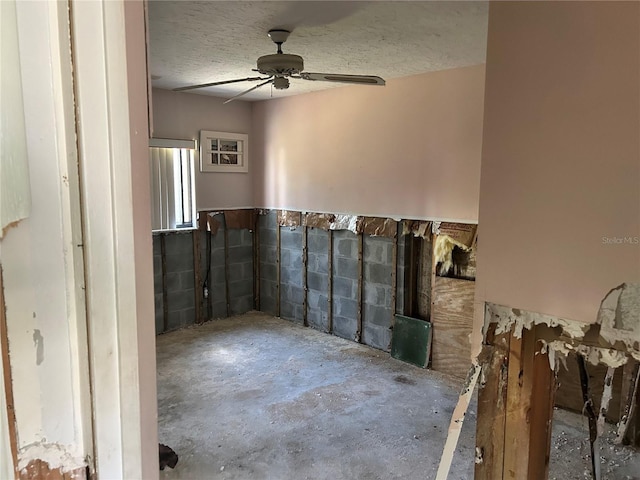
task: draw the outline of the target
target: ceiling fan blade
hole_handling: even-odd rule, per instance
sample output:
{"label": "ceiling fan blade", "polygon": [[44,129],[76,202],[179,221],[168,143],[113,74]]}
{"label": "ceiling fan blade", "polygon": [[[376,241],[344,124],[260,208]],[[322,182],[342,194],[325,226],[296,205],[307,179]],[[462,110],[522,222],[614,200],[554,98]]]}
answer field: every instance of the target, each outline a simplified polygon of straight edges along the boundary
{"label": "ceiling fan blade", "polygon": [[226,104],[240,97],[245,95],[258,88],[272,82],[273,80],[274,79],[270,78],[268,80],[251,88],[244,91],[226,100],[223,104]]}
{"label": "ceiling fan blade", "polygon": [[248,78],[230,80],[220,81],[182,87],[176,88],[172,91],[182,91],[207,87],[235,83],[247,81],[254,81],[265,80],[271,77],[246,77]]}
{"label": "ceiling fan blade", "polygon": [[346,83],[366,85],[376,85],[385,86],[385,80],[378,76],[366,75],[354,75],[338,74],[316,73],[301,72],[299,77],[306,80],[319,81],[324,81]]}

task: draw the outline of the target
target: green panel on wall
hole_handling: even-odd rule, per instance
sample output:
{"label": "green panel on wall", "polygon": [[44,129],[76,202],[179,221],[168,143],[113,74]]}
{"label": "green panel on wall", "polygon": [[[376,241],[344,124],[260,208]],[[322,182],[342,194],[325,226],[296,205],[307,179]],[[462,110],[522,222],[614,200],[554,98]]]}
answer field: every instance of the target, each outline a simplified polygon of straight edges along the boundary
{"label": "green panel on wall", "polygon": [[430,356],[431,340],[431,324],[426,321],[400,315],[395,315],[395,321],[393,329],[391,349],[391,357],[425,368],[428,364]]}

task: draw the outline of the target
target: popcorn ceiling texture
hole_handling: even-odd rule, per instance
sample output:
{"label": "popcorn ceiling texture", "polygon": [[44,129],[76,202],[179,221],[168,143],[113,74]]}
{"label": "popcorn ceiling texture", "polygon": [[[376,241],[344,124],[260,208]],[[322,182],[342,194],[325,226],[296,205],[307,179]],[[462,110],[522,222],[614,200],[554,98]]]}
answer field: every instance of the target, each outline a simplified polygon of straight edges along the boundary
{"label": "popcorn ceiling texture", "polygon": [[[283,47],[283,52],[301,55],[305,61],[305,71],[312,72],[379,75],[386,79],[485,63],[488,14],[488,2],[332,2],[329,7],[327,2],[163,2],[149,2],[150,40],[150,63],[154,87],[169,89],[180,86],[255,76],[256,61],[259,56],[275,53],[275,46],[267,35],[268,29],[287,28],[293,32]],[[289,90],[273,92],[274,97],[297,94],[334,87],[341,84],[293,80]],[[256,84],[243,82],[196,92],[229,97]],[[247,101],[271,98],[271,87],[266,86],[244,97]]]}

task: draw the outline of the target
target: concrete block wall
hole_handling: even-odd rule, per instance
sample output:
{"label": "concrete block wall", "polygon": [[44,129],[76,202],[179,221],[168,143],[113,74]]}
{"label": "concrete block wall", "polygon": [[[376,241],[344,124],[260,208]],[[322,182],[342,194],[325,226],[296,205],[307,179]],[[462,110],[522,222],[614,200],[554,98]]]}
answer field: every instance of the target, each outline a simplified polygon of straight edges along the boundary
{"label": "concrete block wall", "polygon": [[333,329],[335,335],[352,340],[356,340],[357,326],[358,296],[358,239],[356,234],[346,230],[333,232]]}
{"label": "concrete block wall", "polygon": [[280,227],[280,240],[281,244],[280,255],[280,316],[285,319],[297,322],[302,323],[304,318],[303,304],[304,300],[303,279],[303,268],[302,227]]}
{"label": "concrete block wall", "polygon": [[[223,214],[214,215],[214,218],[221,226],[216,233],[211,235],[211,244],[210,267],[208,283],[211,308],[210,316],[214,319],[227,317],[226,292],[225,269],[225,244],[224,231],[225,227]],[[206,261],[206,241],[200,243],[202,254]],[[206,275],[205,271],[202,276],[203,282]]]}
{"label": "concrete block wall", "polygon": [[[231,229],[228,231],[229,251],[229,284],[230,306],[230,315],[237,315],[253,310],[254,304],[254,281],[253,258],[253,232],[247,229]],[[219,231],[217,235],[221,235]]]}
{"label": "concrete block wall", "polygon": [[308,260],[307,265],[308,270],[307,277],[307,283],[308,295],[307,300],[308,306],[307,317],[308,325],[316,329],[323,331],[328,332],[329,328],[328,307],[328,252],[329,232],[318,228],[309,228],[307,235]]}
{"label": "concrete block wall", "polygon": [[408,266],[406,257],[406,253],[409,236],[407,235],[398,235],[397,258],[396,294],[396,314],[405,314],[406,310],[405,302],[406,292],[406,288],[409,288],[405,284],[405,277]]}
{"label": "concrete block wall", "polygon": [[277,315],[277,297],[278,293],[277,280],[277,214],[275,210],[271,210],[264,215],[258,215],[260,266],[259,270],[260,274],[259,282],[260,294],[260,310],[271,315]]}
{"label": "concrete block wall", "polygon": [[363,333],[362,343],[384,350],[389,350],[391,339],[391,325],[392,319],[391,300],[392,296],[393,240],[385,237],[373,237],[365,235],[363,241]]}
{"label": "concrete block wall", "polygon": [[[166,331],[174,330],[195,323],[195,298],[193,240],[192,231],[188,232],[177,232],[163,233],[165,248],[165,274],[166,292],[162,291],[162,259],[160,253],[160,239],[158,235],[154,239],[154,267],[156,319],[156,332],[164,331],[164,323],[166,323]],[[167,318],[164,320],[163,301],[163,295],[166,295],[167,309]]]}

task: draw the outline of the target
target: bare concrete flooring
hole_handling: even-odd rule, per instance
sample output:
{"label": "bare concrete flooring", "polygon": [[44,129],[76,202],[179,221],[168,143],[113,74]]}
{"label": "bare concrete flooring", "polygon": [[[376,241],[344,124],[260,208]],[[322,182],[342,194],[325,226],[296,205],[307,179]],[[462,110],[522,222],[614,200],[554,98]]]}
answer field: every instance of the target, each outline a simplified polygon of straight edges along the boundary
{"label": "bare concrete flooring", "polygon": [[[434,479],[451,416],[458,397],[460,381],[395,360],[386,353],[256,312],[224,320],[217,320],[157,337],[159,420],[159,441],[172,447],[180,457],[177,467],[161,472],[161,479],[332,479]],[[555,415],[550,478],[567,479],[589,479],[588,434],[581,416],[565,412]],[[473,479],[476,413],[474,404],[468,412],[449,479]],[[607,445],[603,463],[605,478],[640,478],[640,456],[631,450]]]}

